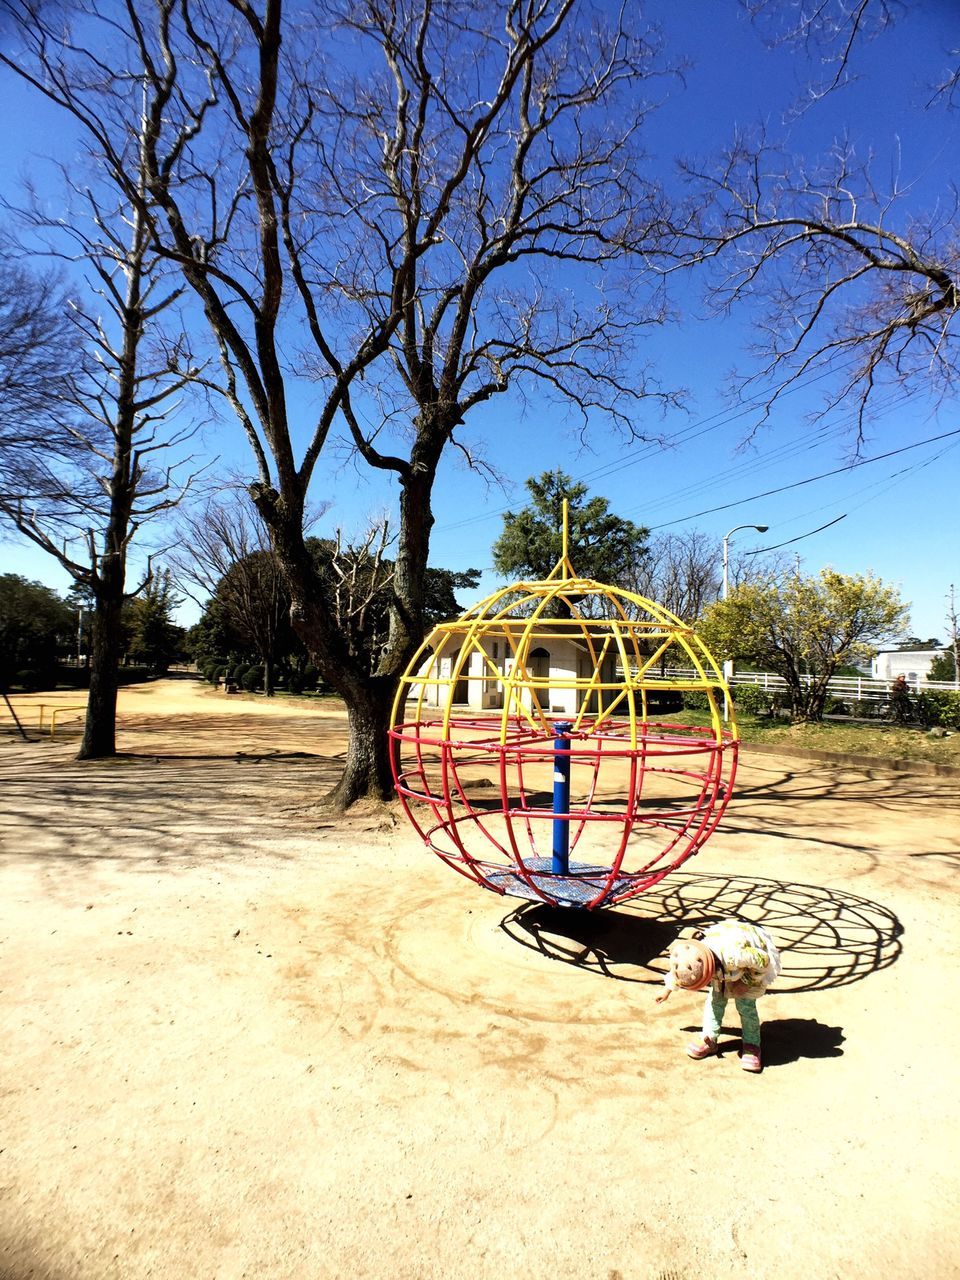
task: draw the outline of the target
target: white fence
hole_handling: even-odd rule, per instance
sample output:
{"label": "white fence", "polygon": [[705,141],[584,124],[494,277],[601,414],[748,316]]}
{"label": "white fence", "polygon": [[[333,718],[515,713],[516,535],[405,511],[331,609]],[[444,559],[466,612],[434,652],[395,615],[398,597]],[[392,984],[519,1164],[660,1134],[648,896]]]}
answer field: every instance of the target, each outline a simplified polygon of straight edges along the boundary
{"label": "white fence", "polygon": [[[882,703],[889,700],[892,682],[864,676],[860,677],[836,676],[829,681],[828,689],[831,696],[844,701],[870,701]],[[768,691],[786,690],[787,684],[783,678],[772,673],[735,671],[730,681],[731,685],[754,685]],[[935,682],[921,679],[910,683],[910,693],[941,691],[955,692],[959,688],[955,682]],[[693,669],[668,667],[664,673],[667,679],[696,679]]]}

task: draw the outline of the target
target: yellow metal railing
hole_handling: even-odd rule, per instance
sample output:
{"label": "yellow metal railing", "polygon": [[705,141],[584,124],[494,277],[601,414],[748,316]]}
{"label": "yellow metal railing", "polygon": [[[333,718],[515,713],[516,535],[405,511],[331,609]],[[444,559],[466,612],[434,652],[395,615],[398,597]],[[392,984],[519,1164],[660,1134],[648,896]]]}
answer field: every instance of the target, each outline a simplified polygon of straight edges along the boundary
{"label": "yellow metal railing", "polygon": [[45,710],[50,709],[49,737],[53,740],[56,732],[58,716],[64,713],[81,712],[86,712],[86,704],[71,705],[49,704],[39,704],[40,710],[39,723],[38,727],[41,732],[44,730]]}

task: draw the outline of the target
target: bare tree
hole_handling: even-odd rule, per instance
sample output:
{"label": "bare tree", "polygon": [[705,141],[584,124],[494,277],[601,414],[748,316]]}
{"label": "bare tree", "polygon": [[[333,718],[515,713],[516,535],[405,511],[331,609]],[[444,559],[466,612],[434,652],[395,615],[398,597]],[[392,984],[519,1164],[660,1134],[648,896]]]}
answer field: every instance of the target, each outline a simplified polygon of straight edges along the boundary
{"label": "bare tree", "polygon": [[65,318],[67,299],[62,279],[51,271],[39,271],[12,260],[15,251],[11,245],[0,263],[0,487],[0,498],[34,502],[51,486],[50,466],[54,460],[73,454],[72,421],[67,409],[81,365],[81,348],[75,330]]}
{"label": "bare tree", "polygon": [[384,608],[384,597],[391,589],[396,570],[385,554],[391,540],[388,520],[371,522],[364,537],[358,542],[345,541],[341,530],[337,530],[334,544],[328,547],[323,557],[329,565],[330,589],[335,619],[339,629],[346,638],[348,652],[353,660],[363,660],[364,650],[375,651],[389,639],[389,604]]}
{"label": "bare tree", "polygon": [[[432,491],[440,458],[451,444],[476,457],[464,431],[469,412],[495,396],[536,384],[589,420],[602,418],[632,430],[644,397],[668,398],[630,356],[640,330],[663,319],[662,297],[635,272],[618,295],[617,266],[658,252],[669,232],[662,197],[645,173],[638,135],[655,87],[660,54],[654,34],[605,5],[563,0],[507,0],[486,10],[464,0],[330,0],[287,20],[281,0],[210,5],[206,0],[161,0],[148,12],[132,0],[105,18],[90,0],[74,41],[27,8],[22,25],[37,88],[63,105],[96,138],[105,174],[130,191],[120,156],[134,85],[143,92],[149,196],[162,214],[153,233],[197,296],[222,362],[224,389],[246,434],[258,471],[250,490],[268,527],[291,594],[293,622],[323,673],[348,702],[350,733],[346,770],[332,798],[339,804],[392,790],[385,734],[396,682],[422,637]],[[387,639],[371,660],[351,656],[334,624],[328,592],[305,545],[302,520],[309,487],[341,431],[368,466],[397,476],[400,495]],[[291,413],[292,359],[309,363],[321,397],[310,428]],[[113,67],[112,84],[90,95],[91,67]]]}
{"label": "bare tree", "polygon": [[718,540],[699,530],[691,530],[687,532],[662,534],[650,539],[644,555],[636,561],[626,583],[629,589],[658,602],[686,621],[693,622],[699,619],[704,608],[718,598],[722,579],[722,549]]}
{"label": "bare tree", "polygon": [[178,548],[167,556],[178,584],[200,605],[211,599],[216,600],[231,631],[258,656],[263,668],[264,693],[273,696],[278,644],[288,624],[290,603],[279,564],[270,546],[269,534],[244,492],[229,491],[207,502],[200,510],[180,516]]}
{"label": "bare tree", "polygon": [[[802,0],[741,0],[771,45],[788,45],[802,48],[814,66],[819,65],[821,72],[807,87],[801,106],[813,104],[856,78],[856,53],[858,46],[890,31],[905,14],[908,5],[902,0]],[[960,47],[944,50],[944,64],[928,79],[929,105],[940,102],[955,107],[960,86]]]}
{"label": "bare tree", "polygon": [[714,297],[726,309],[748,299],[762,303],[758,342],[759,368],[740,384],[755,395],[757,383],[769,389],[766,412],[789,386],[814,370],[830,370],[836,375],[824,411],[849,402],[855,408],[858,443],[864,435],[864,415],[879,386],[892,383],[907,390],[919,387],[945,394],[957,387],[960,301],[960,239],[957,234],[957,193],[927,221],[905,214],[898,187],[882,192],[873,183],[869,162],[861,162],[849,144],[838,144],[829,160],[820,168],[807,168],[772,146],[739,138],[716,167],[687,167],[708,206],[688,261],[717,263]]}
{"label": "bare tree", "polygon": [[[850,139],[837,139],[828,157],[814,164],[792,156],[762,135],[739,135],[717,164],[687,164],[701,212],[685,263],[714,262],[713,297],[725,309],[750,297],[762,305],[757,371],[740,381],[740,389],[767,393],[767,411],[789,385],[813,371],[835,373],[823,412],[850,405],[856,413],[858,447],[863,437],[865,413],[880,387],[892,384],[906,392],[919,388],[943,395],[956,388],[958,312],[960,308],[960,239],[957,234],[958,192],[951,182],[926,216],[917,213],[910,181],[899,171],[882,187],[875,181],[873,156],[858,153]],[[856,51],[866,40],[887,37],[907,10],[900,0],[786,0],[741,0],[771,42],[801,47],[815,70],[800,108],[808,107],[856,77]],[[946,70],[931,69],[928,105],[956,103],[960,50],[948,51]]]}
{"label": "bare tree", "polygon": [[853,76],[855,48],[862,42],[875,37],[893,25],[903,10],[902,0],[813,0],[802,3],[794,0],[742,0],[743,7],[748,11],[771,45],[796,45],[803,49],[812,64],[821,68],[821,73],[806,88],[805,103],[814,102],[848,83]]}
{"label": "bare tree", "polygon": [[[214,601],[225,624],[240,643],[257,654],[264,670],[264,690],[268,697],[274,693],[275,670],[281,644],[289,637],[290,601],[280,563],[271,546],[268,531],[244,489],[231,489],[206,503],[201,510],[181,515],[179,548],[168,555],[179,585],[200,605]],[[387,520],[372,521],[362,538],[350,539],[338,528],[332,538],[309,538],[306,546],[317,567],[338,630],[352,659],[362,660],[364,650],[376,650],[387,640],[389,591],[394,572],[393,562],[384,556],[391,541]]]}
{"label": "bare tree", "polygon": [[[110,756],[116,751],[116,704],[124,602],[136,596],[150,581],[150,568],[134,590],[127,590],[128,549],[144,523],[172,509],[182,497],[192,477],[178,478],[178,464],[170,461],[194,430],[167,423],[180,407],[179,395],[196,371],[184,365],[184,340],[164,341],[158,324],[180,292],[159,277],[157,256],[151,252],[150,226],[144,201],[108,203],[88,188],[77,188],[85,206],[84,215],[51,224],[37,211],[25,216],[34,233],[52,232],[47,254],[70,261],[84,284],[69,300],[68,315],[76,349],[84,351],[81,366],[59,382],[55,409],[25,420],[42,470],[42,484],[36,485],[36,467],[0,493],[0,513],[23,535],[56,559],[93,601],[89,699],[79,758]],[[51,444],[43,433],[44,416],[57,423]],[[144,192],[142,164],[139,190]]]}

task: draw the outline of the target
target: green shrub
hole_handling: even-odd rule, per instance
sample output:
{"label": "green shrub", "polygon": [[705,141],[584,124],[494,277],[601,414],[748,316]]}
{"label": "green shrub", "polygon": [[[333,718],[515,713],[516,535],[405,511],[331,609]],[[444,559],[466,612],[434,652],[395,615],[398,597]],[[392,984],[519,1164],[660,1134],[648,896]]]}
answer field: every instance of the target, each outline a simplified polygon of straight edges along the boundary
{"label": "green shrub", "polygon": [[683,705],[685,709],[700,711],[704,711],[709,709],[709,700],[707,694],[703,692],[693,691],[683,691]]}
{"label": "green shrub", "polygon": [[305,690],[314,690],[317,688],[320,674],[316,666],[309,662],[303,671],[303,686]]}
{"label": "green shrub", "polygon": [[879,713],[880,701],[873,699],[854,699],[851,704],[851,710],[850,714],[854,717],[860,719],[876,719]]}
{"label": "green shrub", "polygon": [[131,665],[118,668],[118,685],[125,685],[143,682],[149,679],[155,674],[150,666],[144,665]]}
{"label": "green shrub", "polygon": [[59,666],[54,677],[56,686],[64,686],[77,689],[86,689],[89,685],[89,669],[84,667]]}
{"label": "green shrub", "polygon": [[953,681],[956,677],[954,652],[948,651],[934,658],[928,672],[928,679],[935,681]]}
{"label": "green shrub", "polygon": [[937,690],[918,693],[914,700],[919,719],[923,724],[951,729],[960,730],[960,691],[949,691]]}
{"label": "green shrub", "polygon": [[263,686],[263,673],[262,668],[256,667],[250,667],[243,675],[239,683],[245,692],[256,692],[262,690]]}
{"label": "green shrub", "polygon": [[286,678],[286,687],[289,693],[294,694],[299,694],[303,692],[304,686],[304,678],[303,673],[295,670],[289,672]]}
{"label": "green shrub", "polygon": [[[684,696],[680,691],[669,689],[648,689],[646,695],[647,716],[656,716],[670,714],[681,711],[687,703]],[[639,711],[642,707],[643,701],[640,694],[636,693],[634,697],[634,704]]]}
{"label": "green shrub", "polygon": [[43,688],[45,684],[39,672],[33,669],[24,669],[15,674],[13,683],[27,693],[35,692]]}
{"label": "green shrub", "polygon": [[770,715],[774,706],[774,694],[755,685],[744,684],[731,687],[731,693],[736,709],[741,712],[759,715]]}

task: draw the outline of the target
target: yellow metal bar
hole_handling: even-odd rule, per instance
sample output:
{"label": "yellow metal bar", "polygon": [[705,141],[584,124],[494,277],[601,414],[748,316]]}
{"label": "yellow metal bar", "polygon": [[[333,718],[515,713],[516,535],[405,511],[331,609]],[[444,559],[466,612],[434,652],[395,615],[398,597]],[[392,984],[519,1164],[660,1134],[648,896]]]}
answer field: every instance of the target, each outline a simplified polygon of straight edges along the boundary
{"label": "yellow metal bar", "polygon": [[86,704],[81,705],[69,706],[59,706],[53,709],[51,714],[50,733],[51,742],[54,739],[56,730],[57,718],[60,713],[81,711],[83,713],[86,709]]}

